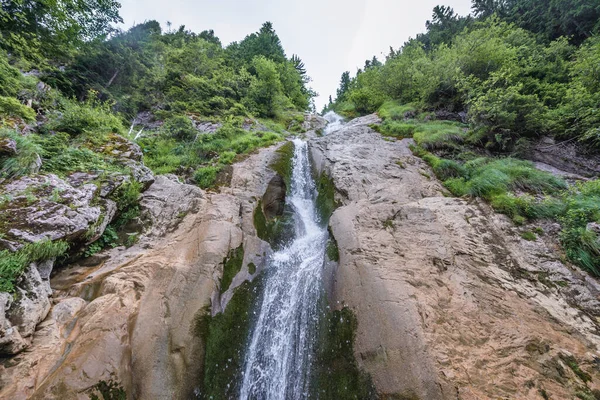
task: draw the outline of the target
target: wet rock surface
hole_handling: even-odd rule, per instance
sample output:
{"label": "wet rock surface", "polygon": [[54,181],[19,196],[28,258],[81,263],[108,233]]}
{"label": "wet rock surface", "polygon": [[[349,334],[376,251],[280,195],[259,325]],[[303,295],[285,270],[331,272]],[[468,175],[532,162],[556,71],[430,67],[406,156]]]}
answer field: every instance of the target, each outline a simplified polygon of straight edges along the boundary
{"label": "wet rock surface", "polygon": [[387,141],[368,127],[378,117],[369,116],[352,121],[331,135],[311,140],[312,157],[318,169],[327,171],[333,179],[337,199],[341,206],[333,214],[330,225],[339,247],[340,263],[333,278],[332,302],[337,308],[346,305],[355,310],[358,320],[355,355],[360,367],[370,374],[380,394],[393,397],[431,399],[493,399],[502,398],[539,399],[542,390],[554,398],[572,398],[586,384],[575,371],[579,368],[592,376],[589,388],[597,388],[600,372],[595,368],[600,340],[597,320],[600,289],[597,281],[575,267],[563,264],[555,241],[545,236],[531,243],[522,239],[517,228],[504,216],[496,214],[484,203],[449,197],[427,165],[409,150],[410,140]]}

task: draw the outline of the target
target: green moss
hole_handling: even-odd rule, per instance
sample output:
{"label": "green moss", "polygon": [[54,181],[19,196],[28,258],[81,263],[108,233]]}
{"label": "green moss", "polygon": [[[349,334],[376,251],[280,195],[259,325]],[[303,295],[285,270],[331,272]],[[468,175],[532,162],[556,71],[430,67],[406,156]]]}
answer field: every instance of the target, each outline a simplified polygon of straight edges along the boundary
{"label": "green moss", "polygon": [[247,340],[250,330],[252,318],[251,311],[255,305],[262,282],[260,278],[250,282],[246,282],[235,290],[234,296],[228,304],[224,312],[211,317],[205,312],[199,315],[196,321],[195,331],[205,342],[205,355],[201,394],[201,399],[223,400],[233,398],[238,394],[239,385],[242,380],[242,371]]}
{"label": "green moss", "polygon": [[526,232],[522,232],[520,235],[523,239],[529,241],[533,241],[537,240],[537,236],[534,232],[528,231],[524,231]]}
{"label": "green moss", "polygon": [[282,216],[271,219],[268,219],[265,215],[262,206],[262,202],[259,201],[254,213],[254,224],[259,238],[269,243],[272,247],[276,249],[287,240],[289,235],[285,235],[285,232],[292,232],[293,216],[290,212],[285,212]]}
{"label": "green moss", "polygon": [[234,277],[238,274],[242,267],[243,262],[244,254],[243,244],[237,248],[231,250],[228,256],[224,259],[223,264],[223,272],[221,280],[221,293],[227,291]]}
{"label": "green moss", "polygon": [[374,399],[378,397],[369,376],[360,371],[354,356],[353,346],[358,322],[353,312],[348,307],[344,309],[327,312],[322,325],[320,342],[317,361],[318,369],[315,374],[315,386],[318,398],[323,400],[356,399]]}
{"label": "green moss", "polygon": [[574,357],[572,356],[561,355],[561,358],[569,367],[584,383],[591,382],[592,380],[591,375],[581,369]]}
{"label": "green moss", "polygon": [[335,199],[335,186],[332,178],[324,171],[322,171],[315,181],[318,194],[316,200],[316,207],[322,223],[328,221],[334,211],[339,205]]}
{"label": "green moss", "polygon": [[326,249],[326,253],[329,260],[332,261],[339,262],[340,257],[339,252],[339,248],[336,239],[330,233],[330,237],[327,243]]}
{"label": "green moss", "polygon": [[251,263],[248,264],[248,272],[253,275],[254,274],[256,273],[256,269],[257,269],[255,264],[251,262]]}
{"label": "green moss", "polygon": [[281,176],[284,180],[288,188],[291,187],[291,183],[293,170],[293,159],[295,147],[292,141],[286,143],[277,150],[275,160],[271,163],[270,167]]}

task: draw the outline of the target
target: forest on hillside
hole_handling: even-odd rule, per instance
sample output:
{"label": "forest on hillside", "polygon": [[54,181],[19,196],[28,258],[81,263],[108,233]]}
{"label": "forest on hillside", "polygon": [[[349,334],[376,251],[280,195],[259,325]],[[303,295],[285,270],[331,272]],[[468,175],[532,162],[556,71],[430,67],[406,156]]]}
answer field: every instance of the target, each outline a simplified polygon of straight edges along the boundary
{"label": "forest on hillside", "polygon": [[[68,253],[89,256],[105,248],[136,243],[140,228],[125,228],[139,217],[139,195],[154,178],[152,174],[174,174],[179,181],[210,189],[227,182],[231,164],[255,150],[284,140],[288,132],[303,131],[304,113],[313,107],[313,91],[302,60],[296,55],[288,56],[271,23],[265,22],[258,31],[224,47],[212,30],[193,32],[183,27],[162,29],[157,21],[147,21],[124,32],[113,27],[121,22],[119,2],[112,0],[75,0],[55,1],[9,0],[1,3],[0,16],[0,213],[0,291],[15,291],[15,282],[30,262],[55,258]],[[9,215],[26,207],[74,206],[71,198],[63,198],[71,190],[67,182],[82,176],[85,183],[97,186],[92,204],[116,203],[116,213],[103,206],[98,220],[83,237],[60,240],[22,241],[9,232],[21,221]],[[65,187],[46,190],[48,182],[39,187],[36,181],[49,180]],[[16,195],[13,187],[23,187]]]}
{"label": "forest on hillside", "polygon": [[[497,210],[510,216],[516,224],[539,223],[549,220],[561,224],[560,239],[569,259],[594,274],[600,275],[600,183],[593,179],[580,181],[570,185],[560,178],[534,168],[534,164],[525,160],[542,138],[551,138],[547,147],[575,146],[583,159],[593,165],[600,152],[600,2],[593,0],[472,0],[472,15],[459,16],[449,6],[434,7],[432,19],[426,22],[426,31],[409,40],[399,49],[391,48],[384,62],[372,57],[353,77],[349,70],[342,74],[335,101],[331,97],[323,112],[333,110],[349,118],[377,112],[383,120],[382,125],[372,127],[388,137],[415,139],[414,152],[426,160],[449,191],[456,196],[483,197]],[[533,240],[544,231],[538,227],[527,235],[527,240]]]}
{"label": "forest on hillside", "polygon": [[[177,173],[206,187],[214,184],[216,174],[236,156],[259,146],[279,140],[279,134],[301,119],[293,113],[308,111],[315,93],[308,87],[309,79],[299,56],[288,57],[271,23],[267,22],[257,32],[225,47],[211,29],[196,34],[183,27],[163,31],[157,21],[149,21],[125,31],[116,30],[113,25],[121,20],[118,13],[120,5],[117,1],[74,1],[58,2],[16,1],[2,2],[0,35],[0,125],[2,138],[18,136],[24,147],[40,146],[52,165],[61,164],[71,172],[87,162],[81,154],[86,136],[98,139],[111,133],[136,137],[145,152],[147,165],[159,173]],[[16,166],[28,160],[3,163],[2,177],[15,177],[21,173]],[[218,135],[197,138],[197,125],[211,122]],[[46,143],[50,140],[69,150],[62,155],[70,160],[58,161]],[[242,126],[255,124],[264,134],[249,134]],[[21,135],[25,131],[31,131],[34,135]]]}

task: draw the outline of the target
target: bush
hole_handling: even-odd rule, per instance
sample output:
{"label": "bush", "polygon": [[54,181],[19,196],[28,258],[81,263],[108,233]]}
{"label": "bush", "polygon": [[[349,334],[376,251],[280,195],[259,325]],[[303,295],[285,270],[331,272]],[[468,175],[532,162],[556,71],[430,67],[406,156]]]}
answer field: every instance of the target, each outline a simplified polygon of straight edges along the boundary
{"label": "bush", "polygon": [[189,117],[183,115],[179,115],[166,120],[162,128],[162,130],[167,136],[172,137],[178,140],[185,141],[191,141],[195,139],[198,133]]}
{"label": "bush", "polygon": [[204,189],[207,189],[213,187],[216,181],[216,177],[221,168],[213,166],[204,167],[200,168],[196,171],[194,175],[194,179],[198,186]]}
{"label": "bush", "polygon": [[5,157],[0,156],[0,177],[12,179],[29,174],[36,168],[41,150],[39,146],[32,140],[31,136],[24,136],[12,130],[6,129],[0,129],[0,140],[13,140],[16,142],[17,154],[13,156]]}
{"label": "bush", "polygon": [[0,251],[0,292],[8,292],[10,293],[14,291],[16,282],[30,263],[39,262],[63,256],[68,251],[69,245],[65,242],[61,241],[53,242],[49,240],[44,240],[39,242],[28,244],[16,252],[11,252],[7,250]]}
{"label": "bush", "polygon": [[9,116],[13,117],[20,118],[27,121],[35,121],[36,115],[35,111],[31,108],[24,105],[20,103],[17,99],[8,97],[0,96],[0,116]]}
{"label": "bush", "polygon": [[66,132],[73,136],[76,136],[84,133],[103,136],[113,133],[124,134],[124,128],[122,122],[116,115],[111,112],[111,105],[97,100],[95,92],[90,92],[87,100],[83,103],[78,103],[73,100],[68,100],[63,102],[63,112],[54,114],[46,125],[46,129],[61,132]]}

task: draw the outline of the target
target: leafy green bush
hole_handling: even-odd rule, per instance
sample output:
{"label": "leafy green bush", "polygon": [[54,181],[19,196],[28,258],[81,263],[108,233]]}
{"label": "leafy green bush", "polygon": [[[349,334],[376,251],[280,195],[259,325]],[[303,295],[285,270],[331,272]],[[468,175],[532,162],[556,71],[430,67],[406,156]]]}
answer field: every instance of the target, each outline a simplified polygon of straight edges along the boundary
{"label": "leafy green bush", "polygon": [[9,116],[13,117],[20,118],[27,121],[35,121],[36,115],[35,111],[33,109],[22,104],[17,99],[8,97],[0,96],[0,116]]}
{"label": "leafy green bush", "polygon": [[37,164],[39,160],[39,155],[41,151],[40,147],[32,140],[31,136],[24,136],[12,130],[0,128],[0,140],[13,140],[16,142],[17,154],[13,156],[0,157],[0,177],[9,178],[11,179],[30,174]]}
{"label": "leafy green bush", "polygon": [[43,241],[32,243],[26,245],[16,252],[11,252],[7,250],[0,251],[0,292],[14,292],[16,282],[30,263],[39,262],[63,256],[67,252],[69,245],[65,242],[61,241],[53,242],[49,240],[43,240]]}
{"label": "leafy green bush", "polygon": [[162,130],[166,135],[182,141],[190,141],[194,139],[198,134],[198,132],[195,128],[190,118],[186,116],[182,115],[177,115],[165,121]]}
{"label": "leafy green bush", "polygon": [[199,186],[204,189],[210,188],[215,184],[216,180],[217,174],[221,169],[221,167],[209,166],[207,167],[202,167],[197,170],[194,175],[194,179]]}
{"label": "leafy green bush", "polygon": [[97,100],[95,92],[90,92],[87,100],[82,103],[78,103],[73,100],[65,100],[63,103],[63,109],[62,113],[55,113],[45,127],[48,130],[70,133],[73,137],[84,133],[102,136],[112,133],[125,134],[123,125],[121,121],[111,110],[111,105]]}

